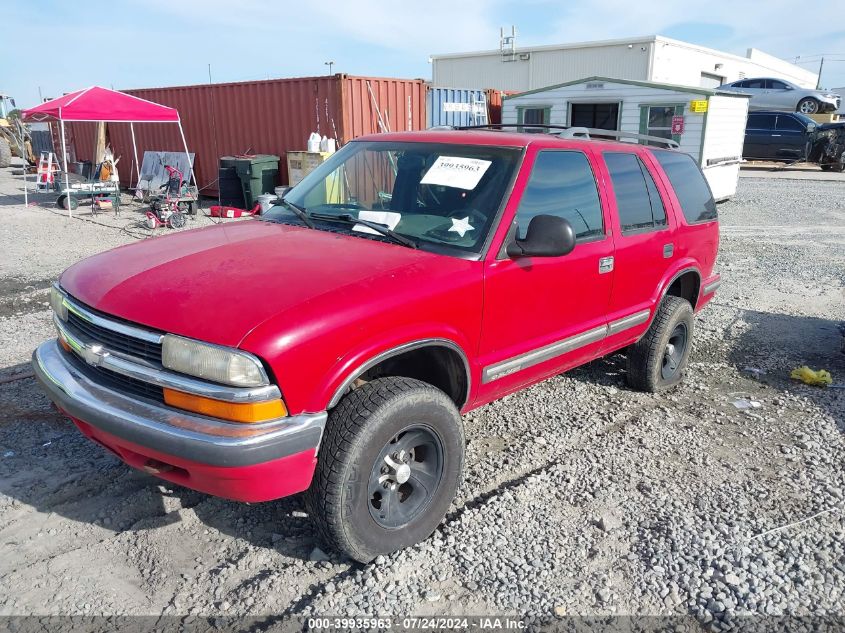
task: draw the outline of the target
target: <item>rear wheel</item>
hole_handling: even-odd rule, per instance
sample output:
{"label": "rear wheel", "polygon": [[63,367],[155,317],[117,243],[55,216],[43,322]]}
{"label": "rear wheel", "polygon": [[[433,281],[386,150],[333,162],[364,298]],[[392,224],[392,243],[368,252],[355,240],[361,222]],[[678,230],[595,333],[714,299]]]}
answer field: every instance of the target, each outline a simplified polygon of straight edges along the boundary
{"label": "rear wheel", "polygon": [[424,382],[401,376],[375,379],[348,394],[332,412],[328,420],[313,482],[306,496],[309,511],[322,538],[327,544],[358,561],[368,562],[380,554],[386,554],[422,541],[434,531],[443,518],[456,493],[462,472],[464,453],[463,427],[456,406],[443,392]]}
{"label": "rear wheel", "polygon": [[627,380],[630,386],[636,389],[648,392],[656,392],[674,386],[680,382],[687,365],[692,341],[694,319],[692,306],[687,300],[674,296],[667,296],[663,300],[651,325],[645,335],[629,348],[627,359]]}
{"label": "rear wheel", "polygon": [[819,112],[820,107],[820,103],[816,99],[809,97],[800,100],[796,108],[796,111],[805,114],[815,114]]}

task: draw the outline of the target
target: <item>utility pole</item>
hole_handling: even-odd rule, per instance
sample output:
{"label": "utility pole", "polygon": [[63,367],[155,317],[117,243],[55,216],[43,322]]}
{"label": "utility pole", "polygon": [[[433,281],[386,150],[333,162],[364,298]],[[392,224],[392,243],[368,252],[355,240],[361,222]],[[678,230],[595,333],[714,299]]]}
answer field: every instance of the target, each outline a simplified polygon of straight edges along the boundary
{"label": "utility pole", "polygon": [[331,75],[332,75],[332,68],[335,63],[334,61],[327,61],[323,63],[329,67],[329,71],[328,74]]}
{"label": "utility pole", "polygon": [[822,56],[820,62],[816,89],[820,89],[821,87],[821,81],[822,73],[824,62],[824,56]]}

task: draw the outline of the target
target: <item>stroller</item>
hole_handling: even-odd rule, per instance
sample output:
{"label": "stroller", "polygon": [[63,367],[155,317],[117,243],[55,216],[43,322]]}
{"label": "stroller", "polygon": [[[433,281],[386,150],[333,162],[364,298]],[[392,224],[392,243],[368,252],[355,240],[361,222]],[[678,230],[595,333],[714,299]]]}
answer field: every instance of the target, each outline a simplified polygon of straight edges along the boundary
{"label": "stroller", "polygon": [[150,196],[150,208],[146,213],[146,225],[151,229],[161,226],[178,229],[184,227],[187,219],[186,212],[188,208],[187,204],[181,200],[185,183],[182,172],[178,168],[165,164],[164,167],[168,174],[168,181],[162,186],[159,194]]}

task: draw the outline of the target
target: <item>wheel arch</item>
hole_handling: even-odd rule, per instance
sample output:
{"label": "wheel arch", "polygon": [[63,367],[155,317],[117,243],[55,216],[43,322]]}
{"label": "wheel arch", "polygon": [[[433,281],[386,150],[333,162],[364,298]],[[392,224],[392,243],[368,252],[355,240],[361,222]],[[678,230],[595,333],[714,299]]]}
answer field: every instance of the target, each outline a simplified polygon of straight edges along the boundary
{"label": "wheel arch", "polygon": [[440,338],[427,338],[407,342],[393,347],[371,356],[346,373],[344,378],[334,390],[326,408],[331,409],[335,407],[358,379],[364,376],[377,377],[380,371],[385,371],[384,375],[403,375],[410,378],[416,378],[432,384],[446,393],[460,410],[469,402],[471,386],[471,370],[468,358],[462,347],[450,339]]}
{"label": "wheel arch", "polygon": [[688,267],[679,271],[673,275],[665,286],[658,302],[658,306],[662,302],[663,298],[668,295],[680,297],[689,301],[695,311],[700,297],[701,281],[701,274],[697,268],[693,267]]}

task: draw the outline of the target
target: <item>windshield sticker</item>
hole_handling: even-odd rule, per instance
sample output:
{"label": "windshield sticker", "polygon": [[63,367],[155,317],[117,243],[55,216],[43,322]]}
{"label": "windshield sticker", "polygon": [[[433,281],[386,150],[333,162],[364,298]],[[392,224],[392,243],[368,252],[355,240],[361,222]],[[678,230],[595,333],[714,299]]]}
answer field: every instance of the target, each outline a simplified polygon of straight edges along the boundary
{"label": "windshield sticker", "polygon": [[439,156],[422,179],[420,184],[438,185],[467,190],[473,190],[493,162],[488,160],[461,157]]}
{"label": "windshield sticker", "polygon": [[460,237],[463,238],[466,232],[474,230],[474,228],[469,223],[469,216],[461,219],[452,218],[452,226],[447,230],[450,232],[454,232],[459,233]]}
{"label": "windshield sticker", "polygon": [[[357,213],[359,219],[386,225],[391,230],[395,229],[401,218],[401,213],[386,211],[372,211],[362,210]],[[360,224],[356,224],[351,229],[355,231],[376,235],[381,235],[377,231]]]}

